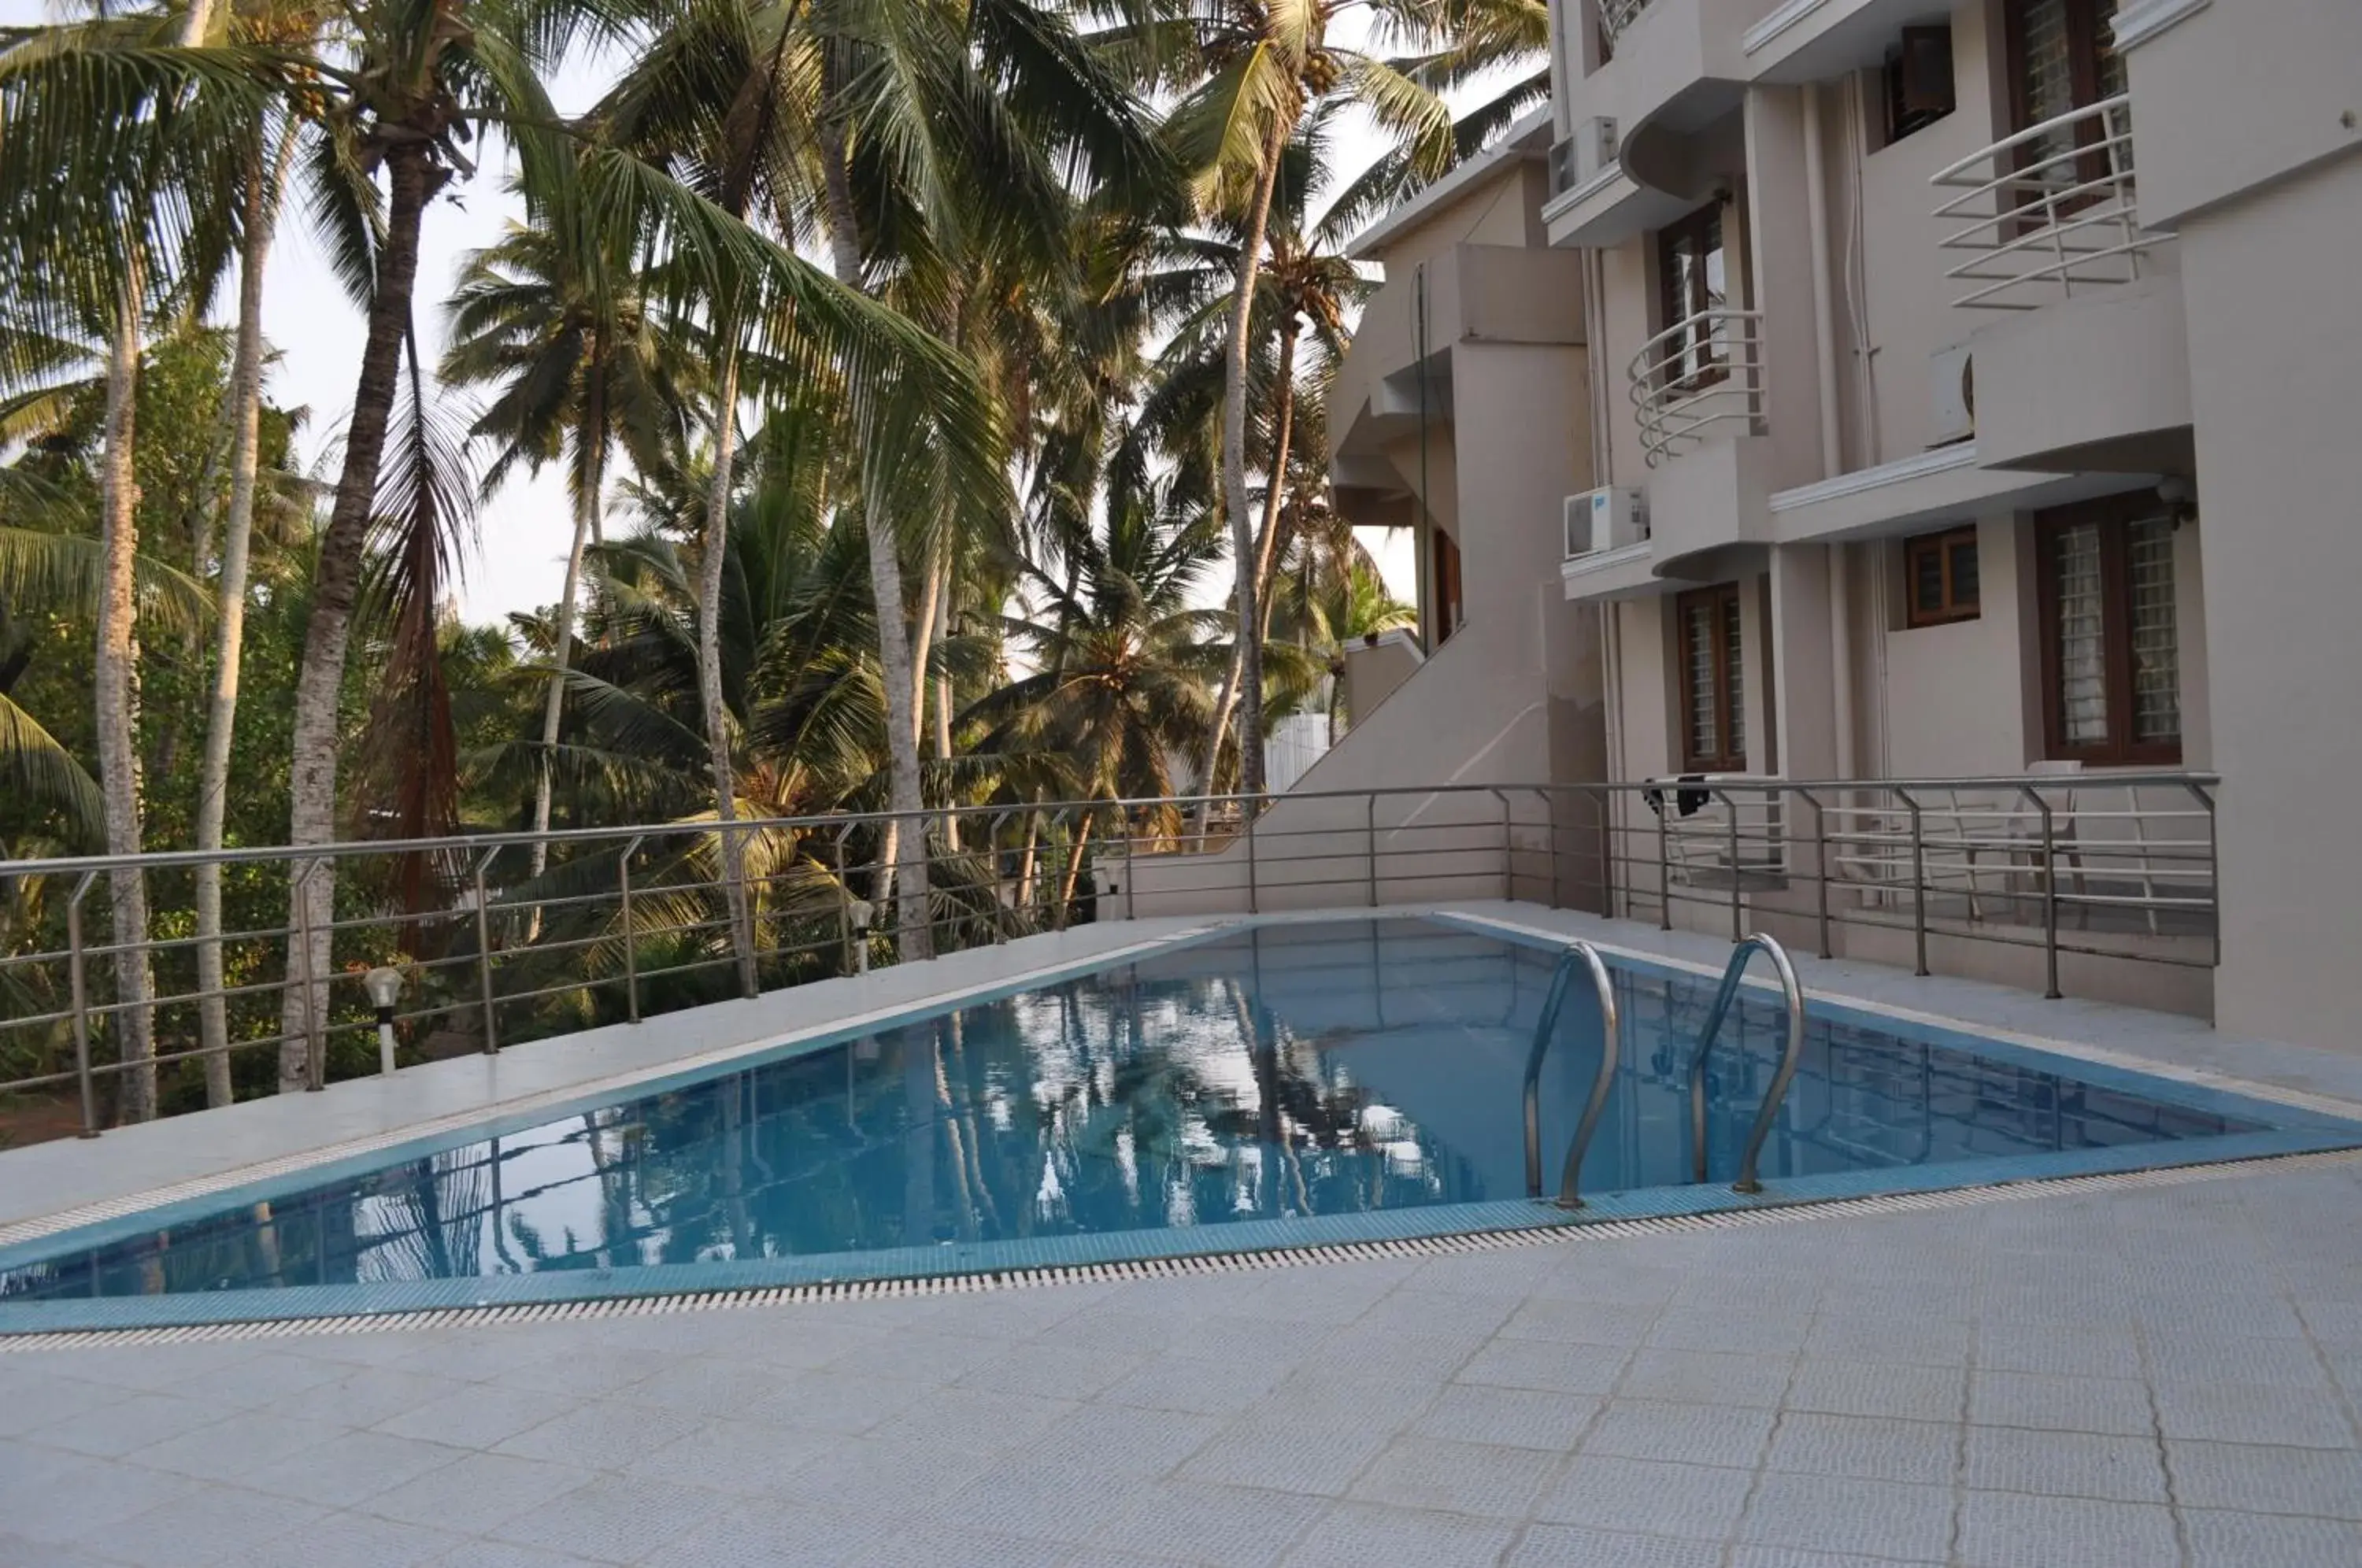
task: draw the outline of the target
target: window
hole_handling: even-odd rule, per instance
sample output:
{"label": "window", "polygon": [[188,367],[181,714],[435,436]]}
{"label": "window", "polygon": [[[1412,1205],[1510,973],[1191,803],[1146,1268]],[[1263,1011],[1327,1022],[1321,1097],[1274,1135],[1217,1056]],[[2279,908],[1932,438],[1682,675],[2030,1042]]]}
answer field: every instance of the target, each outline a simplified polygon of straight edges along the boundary
{"label": "window", "polygon": [[1436,527],[1431,532],[1434,571],[1436,644],[1440,646],[1460,629],[1462,622],[1461,553],[1450,535]]}
{"label": "window", "polygon": [[1706,318],[1705,313],[1723,310],[1727,304],[1727,270],[1721,204],[1717,200],[1661,230],[1659,236],[1659,267],[1663,330],[1683,329],[1667,347],[1661,362],[1664,385],[1669,388],[1698,387],[1721,380],[1728,360],[1727,323]]}
{"label": "window", "polygon": [[[2006,41],[2014,127],[2022,130],[2125,91],[2125,67],[2112,42],[2112,26],[2118,0],[2007,0]],[[2098,153],[2081,160],[2061,160],[2077,144],[2072,137],[2053,135],[2023,145],[2016,167],[2034,171],[2032,184],[2062,186],[2102,175],[2102,168],[2077,169],[2077,163],[2092,164]],[[2096,126],[2086,126],[2086,141],[2099,135]]]}
{"label": "window", "polygon": [[2047,741],[2050,756],[2095,763],[2178,764],[2181,752],[2172,520],[2152,497],[2144,493],[2058,509],[2037,517]]}
{"label": "window", "polygon": [[1675,602],[1680,641],[1683,767],[1691,771],[1743,772],[1746,768],[1739,591],[1735,583],[1681,594]]}
{"label": "window", "polygon": [[1887,49],[1882,75],[1886,113],[1884,142],[1891,144],[1951,114],[1956,106],[1951,31],[1948,26],[1904,27],[1899,43]]}
{"label": "window", "polygon": [[1908,625],[1915,627],[1973,619],[1980,615],[1978,540],[1973,525],[1910,539],[1904,545]]}

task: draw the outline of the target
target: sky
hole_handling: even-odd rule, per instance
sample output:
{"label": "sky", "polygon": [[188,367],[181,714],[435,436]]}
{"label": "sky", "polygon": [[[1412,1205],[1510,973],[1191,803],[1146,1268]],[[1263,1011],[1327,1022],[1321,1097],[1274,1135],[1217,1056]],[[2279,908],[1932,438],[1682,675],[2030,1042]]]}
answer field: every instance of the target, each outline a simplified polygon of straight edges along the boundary
{"label": "sky", "polygon": [[[311,416],[297,447],[301,463],[334,478],[335,447],[349,413],[365,328],[362,314],[340,286],[292,203],[281,222],[265,273],[265,337],[278,357],[270,369],[264,394],[277,406],[307,408]],[[559,466],[553,465],[535,476],[518,470],[479,507],[474,538],[459,561],[458,610],[465,622],[484,623],[556,602],[571,533],[570,511]],[[423,227],[416,298],[422,356],[430,366],[439,360],[445,337],[442,306],[471,252],[498,242],[508,224],[523,216],[522,204],[505,187],[505,168],[485,145],[483,163],[472,180],[454,182],[428,211]],[[570,115],[590,106],[613,77],[599,62],[571,62],[549,85],[557,111]],[[1397,597],[1409,598],[1411,552],[1407,532],[1363,534]],[[59,11],[44,0],[0,0],[0,25],[23,26],[57,18]],[[1344,138],[1347,163],[1357,163],[1358,141],[1375,153],[1375,135],[1363,130]],[[235,284],[225,289],[215,315],[226,324],[235,312]],[[1208,592],[1218,596],[1228,579],[1225,572],[1209,580]]]}

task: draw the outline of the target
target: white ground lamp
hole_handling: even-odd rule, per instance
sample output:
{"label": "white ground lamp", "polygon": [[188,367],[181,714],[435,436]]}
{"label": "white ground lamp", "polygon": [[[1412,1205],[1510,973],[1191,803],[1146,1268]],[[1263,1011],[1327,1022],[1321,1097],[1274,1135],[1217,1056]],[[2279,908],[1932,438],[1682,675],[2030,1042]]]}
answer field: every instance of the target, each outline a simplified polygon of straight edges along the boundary
{"label": "white ground lamp", "polygon": [[866,974],[869,966],[868,939],[876,911],[871,901],[855,899],[849,903],[848,915],[855,934],[855,955],[856,973]]}
{"label": "white ground lamp", "polygon": [[398,967],[381,966],[368,969],[362,977],[362,984],[376,1012],[381,1073],[391,1075],[396,1070],[394,1023],[395,1010],[403,979],[403,971]]}

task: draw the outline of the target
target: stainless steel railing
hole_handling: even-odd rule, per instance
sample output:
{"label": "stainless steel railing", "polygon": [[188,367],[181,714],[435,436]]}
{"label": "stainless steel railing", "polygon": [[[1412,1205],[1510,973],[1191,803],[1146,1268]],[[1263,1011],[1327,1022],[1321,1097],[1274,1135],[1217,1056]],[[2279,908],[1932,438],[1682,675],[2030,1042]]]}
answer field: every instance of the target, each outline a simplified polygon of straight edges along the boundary
{"label": "stainless steel railing", "polygon": [[1929,181],[1943,194],[1933,215],[1948,226],[1938,248],[1964,254],[1945,276],[1969,287],[1951,303],[1960,307],[2029,310],[2089,289],[2138,280],[2146,256],[2170,237],[2143,226],[2138,216],[2129,94],[2119,94],[2019,130],[1937,172]]}
{"label": "stainless steel railing", "polygon": [[1628,390],[1648,467],[1654,468],[1716,436],[1763,434],[1765,402],[1760,349],[1761,313],[1716,307],[1699,311],[1677,322],[1647,341],[1627,366]]}
{"label": "stainless steel railing", "polygon": [[1784,1045],[1772,1082],[1763,1098],[1743,1150],[1733,1190],[1746,1195],[1761,1191],[1757,1171],[1760,1152],[1799,1066],[1805,1043],[1806,1018],[1805,999],[1791,960],[1777,940],[1760,933],[1742,940],[1727,963],[1719,988],[1699,1031],[1689,1071],[1694,1181],[1702,1184],[1708,1179],[1706,1062],[1720,1026],[1736,999],[1749,962],[1759,952],[1772,960],[1777,974],[1785,1014]]}
{"label": "stainless steel railing", "polygon": [[1603,1039],[1601,1060],[1564,1163],[1556,1204],[1570,1210],[1584,1206],[1578,1189],[1581,1165],[1611,1093],[1620,1059],[1620,1023],[1612,978],[1597,950],[1590,943],[1578,940],[1568,944],[1554,970],[1538,1021],[1525,1072],[1522,1101],[1528,1197],[1542,1197],[1540,1078],[1575,968],[1587,968],[1602,1019]]}
{"label": "stainless steel railing", "polygon": [[[2152,976],[2202,975],[2218,958],[2212,775],[2157,773],[1891,780],[1683,780],[1441,787],[1122,801],[1005,802],[916,813],[673,822],[427,840],[0,862],[0,1141],[105,1129],[127,1074],[158,1074],[168,1112],[199,1101],[199,1007],[219,1000],[232,1018],[226,1055],[245,1094],[375,1072],[378,1018],[360,972],[398,966],[406,979],[393,1013],[405,1063],[652,1016],[742,994],[721,834],[739,841],[759,989],[853,974],[907,956],[879,860],[885,825],[922,834],[932,888],[914,930],[934,952],[975,947],[1096,919],[1516,900],[1728,935],[1765,929],[1828,955],[2013,978],[2051,995],[2106,984],[2146,997]],[[231,896],[220,987],[200,985],[188,881],[205,861],[220,864]],[[120,947],[105,939],[108,871],[125,866],[146,875],[154,915],[147,938]],[[288,927],[290,882],[302,876],[334,886],[311,930]],[[144,1008],[154,1021],[155,1055],[125,1059],[128,1015]],[[135,962],[154,970],[153,1000],[116,980]],[[536,841],[548,865],[530,873]]]}

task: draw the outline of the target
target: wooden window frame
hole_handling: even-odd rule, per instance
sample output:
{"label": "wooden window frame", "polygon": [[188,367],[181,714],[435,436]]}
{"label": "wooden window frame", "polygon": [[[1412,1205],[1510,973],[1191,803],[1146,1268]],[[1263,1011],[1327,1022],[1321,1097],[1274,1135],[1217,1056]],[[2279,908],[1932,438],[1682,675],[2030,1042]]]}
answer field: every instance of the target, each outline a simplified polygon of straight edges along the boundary
{"label": "wooden window frame", "polygon": [[[2067,0],[2070,92],[2075,107],[2086,107],[2101,101],[2099,76],[2100,40],[2099,0]],[[2028,0],[2003,0],[2003,51],[2012,132],[2025,130],[2033,124],[2026,92],[2028,71],[2024,8]],[[2105,175],[2104,155],[2094,149],[2077,160],[2079,174],[2084,180],[2098,180]],[[2033,143],[2017,149],[2016,166],[2023,171],[2040,160],[2040,151]],[[2092,126],[2084,127],[2084,140],[2091,140]],[[2077,204],[2070,204],[2061,210],[2071,211]],[[2031,226],[2027,220],[2020,219],[2021,226]]]}
{"label": "wooden window frame", "polygon": [[[1904,575],[1906,625],[1911,628],[1953,624],[1977,619],[1981,616],[1981,560],[1979,564],[1980,597],[1962,599],[1956,594],[1952,575],[1952,549],[1963,542],[1974,549],[1978,544],[1978,530],[1971,525],[1941,532],[1915,536],[1904,540]],[[1932,611],[1923,609],[1917,600],[1918,568],[1921,558],[1931,551],[1937,556],[1941,586],[1939,605]]]}
{"label": "wooden window frame", "polygon": [[[1661,330],[1669,331],[1682,322],[1712,307],[1711,302],[1675,301],[1676,282],[1669,263],[1673,244],[1685,238],[1698,241],[1703,258],[1705,241],[1710,231],[1725,259],[1726,280],[1733,277],[1735,259],[1724,204],[1718,197],[1661,227],[1657,234],[1656,280],[1660,308],[1663,315]],[[1689,391],[1714,385],[1727,379],[1730,370],[1727,351],[1716,352],[1710,335],[1698,340],[1704,363],[1691,374],[1666,381],[1665,390]]]}
{"label": "wooden window frame", "polygon": [[[2035,518],[2045,755],[2050,759],[2081,761],[2088,766],[2179,766],[2183,758],[2183,740],[2136,742],[2133,738],[2134,687],[2127,533],[2132,523],[2159,519],[2165,509],[2152,493],[2137,491],[2042,511]],[[2066,742],[2057,584],[2057,541],[2063,529],[2083,525],[2098,525],[2101,550],[2103,668],[2109,741],[2100,745],[2072,746]],[[2176,635],[2177,667],[2182,653],[2177,578]]]}
{"label": "wooden window frame", "polygon": [[[1951,26],[1946,23],[1904,27],[1897,44],[1890,46],[1881,71],[1881,95],[1884,107],[1883,146],[1891,146],[1957,112],[1957,68],[1953,52]],[[1915,48],[1940,52],[1944,66],[1943,90],[1937,100],[1915,105],[1909,100],[1910,72]]]}
{"label": "wooden window frame", "polygon": [[1440,527],[1429,525],[1436,628],[1435,645],[1440,646],[1463,627],[1462,618],[1463,586],[1461,551],[1450,534]]}
{"label": "wooden window frame", "polygon": [[[1724,638],[1724,630],[1736,619],[1743,625],[1744,612],[1739,584],[1732,582],[1683,592],[1674,597],[1675,651],[1679,672],[1680,705],[1679,743],[1683,772],[1745,773],[1748,766],[1745,752],[1702,756],[1692,751],[1691,718],[1695,710],[1694,665],[1688,644],[1690,612],[1698,605],[1711,605],[1715,612],[1709,619],[1712,638],[1716,741],[1727,749],[1733,735],[1732,693],[1727,678],[1731,651]],[[1743,661],[1743,644],[1738,652]]]}

